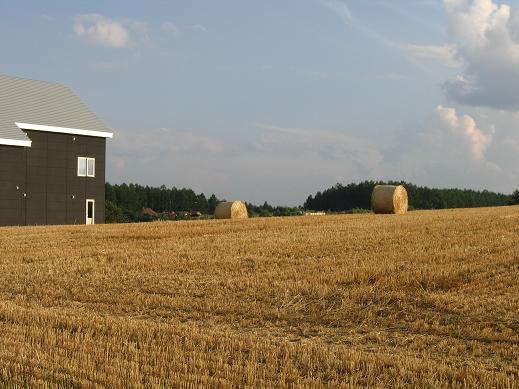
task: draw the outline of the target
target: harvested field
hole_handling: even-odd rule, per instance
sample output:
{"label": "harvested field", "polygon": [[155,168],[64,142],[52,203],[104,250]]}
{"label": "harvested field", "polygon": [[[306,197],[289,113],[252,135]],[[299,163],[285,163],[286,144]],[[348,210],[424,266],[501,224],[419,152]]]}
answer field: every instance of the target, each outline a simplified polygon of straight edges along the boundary
{"label": "harvested field", "polygon": [[519,388],[519,206],[473,210],[414,212],[399,216],[365,214],[361,215],[259,219],[232,221],[163,222],[133,225],[15,228],[0,228],[0,385],[27,387],[55,386],[212,387],[441,387]]}

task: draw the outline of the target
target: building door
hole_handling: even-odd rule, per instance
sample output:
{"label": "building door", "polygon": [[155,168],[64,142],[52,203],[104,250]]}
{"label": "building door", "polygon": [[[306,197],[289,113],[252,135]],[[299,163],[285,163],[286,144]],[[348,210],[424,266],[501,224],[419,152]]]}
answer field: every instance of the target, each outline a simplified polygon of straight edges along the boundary
{"label": "building door", "polygon": [[95,224],[94,216],[95,208],[95,200],[89,199],[87,199],[86,202],[86,225]]}

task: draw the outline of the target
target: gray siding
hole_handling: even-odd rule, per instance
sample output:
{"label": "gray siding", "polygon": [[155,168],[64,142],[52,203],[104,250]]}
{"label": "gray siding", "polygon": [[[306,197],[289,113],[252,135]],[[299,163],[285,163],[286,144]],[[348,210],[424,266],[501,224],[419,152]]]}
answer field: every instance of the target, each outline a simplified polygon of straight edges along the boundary
{"label": "gray siding", "polygon": [[25,141],[29,140],[23,132],[15,124],[16,122],[96,131],[110,131],[69,88],[60,84],[55,84],[42,81],[29,80],[0,74],[0,138]]}

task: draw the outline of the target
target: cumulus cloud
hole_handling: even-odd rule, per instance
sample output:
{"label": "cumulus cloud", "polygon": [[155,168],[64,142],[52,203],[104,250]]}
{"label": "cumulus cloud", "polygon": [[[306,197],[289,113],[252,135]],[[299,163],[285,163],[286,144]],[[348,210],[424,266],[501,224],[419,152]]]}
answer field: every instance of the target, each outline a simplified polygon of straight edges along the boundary
{"label": "cumulus cloud", "polygon": [[462,0],[444,0],[444,4],[448,14],[450,36],[455,43],[457,56],[467,65],[464,71],[454,80],[446,82],[444,86],[448,97],[454,101],[469,105],[490,107],[502,109],[519,109],[519,95],[517,91],[519,87],[519,10],[505,4],[498,4],[490,0],[474,0],[470,2]]}
{"label": "cumulus cloud", "polygon": [[459,113],[455,108],[439,106],[421,122],[411,126],[399,133],[393,146],[383,150],[384,159],[378,170],[378,176],[399,179],[404,179],[424,185],[442,187],[459,187],[480,188],[484,187],[501,190],[506,187],[503,183],[504,177],[510,178],[511,171],[507,165],[503,169],[494,154],[501,146],[496,143],[496,130],[492,124],[480,125],[473,116]]}
{"label": "cumulus cloud", "polygon": [[123,19],[119,20],[111,19],[99,14],[84,14],[77,17],[73,29],[74,33],[80,40],[93,45],[115,48],[126,48],[134,46],[138,40],[136,36],[145,34],[147,26],[143,23],[129,19]]}
{"label": "cumulus cloud", "polygon": [[436,110],[436,114],[445,125],[448,130],[455,140],[460,139],[462,143],[468,147],[470,157],[476,161],[480,161],[484,160],[486,150],[491,142],[495,129],[492,127],[485,132],[478,128],[474,119],[468,115],[464,115],[459,118],[455,109],[438,106]]}
{"label": "cumulus cloud", "polygon": [[[459,115],[455,108],[444,107],[440,105],[436,108],[435,112],[426,119],[419,130],[415,135],[411,134],[406,134],[406,145],[412,145],[412,149],[419,150],[435,155],[434,160],[439,161],[444,160],[449,163],[470,163],[477,164],[485,161],[485,154],[492,141],[495,130],[493,126],[483,130],[478,126],[474,118],[469,115]],[[427,163],[427,157],[420,163]]]}

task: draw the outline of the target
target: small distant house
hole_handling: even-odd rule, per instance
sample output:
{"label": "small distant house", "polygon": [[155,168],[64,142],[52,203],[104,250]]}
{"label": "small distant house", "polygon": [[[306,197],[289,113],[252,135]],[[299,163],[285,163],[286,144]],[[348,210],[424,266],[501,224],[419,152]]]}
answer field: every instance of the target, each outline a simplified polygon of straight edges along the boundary
{"label": "small distant house", "polygon": [[106,140],[114,135],[81,101],[70,89],[63,85],[0,75],[0,226],[27,225],[87,224],[105,223],[105,178]]}

